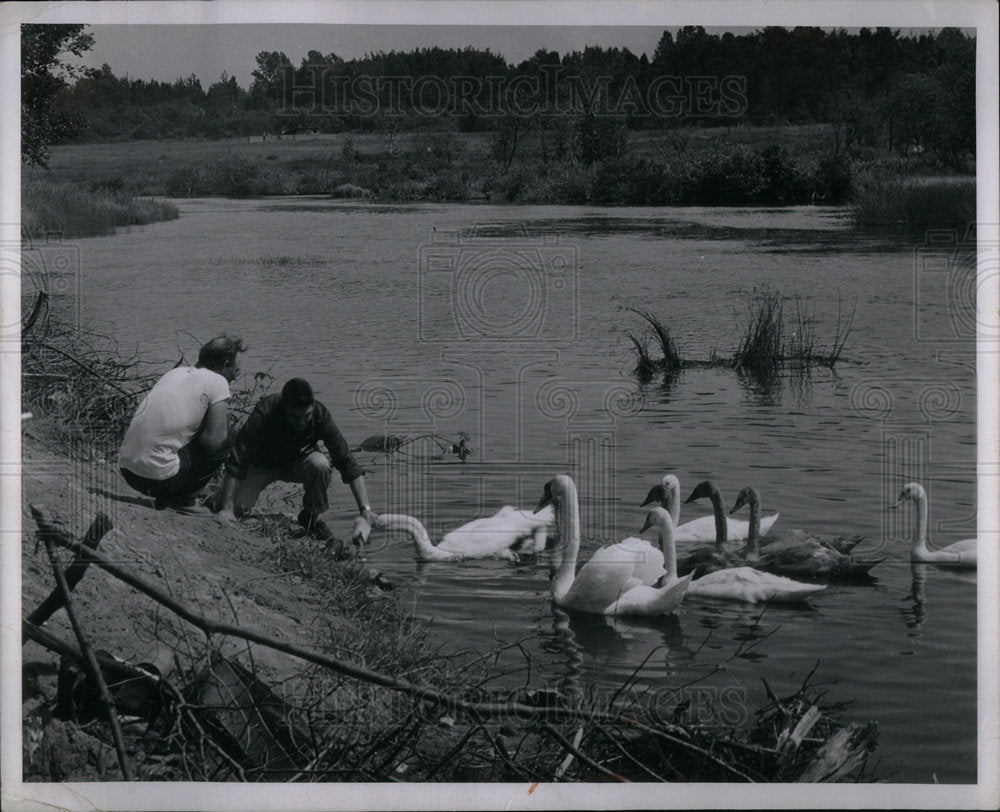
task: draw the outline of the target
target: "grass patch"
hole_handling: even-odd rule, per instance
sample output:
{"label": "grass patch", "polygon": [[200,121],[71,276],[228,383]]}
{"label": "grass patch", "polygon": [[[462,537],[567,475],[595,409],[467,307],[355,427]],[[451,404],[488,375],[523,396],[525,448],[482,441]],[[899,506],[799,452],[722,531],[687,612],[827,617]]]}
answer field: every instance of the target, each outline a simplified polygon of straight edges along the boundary
{"label": "grass patch", "polygon": [[72,183],[45,179],[28,181],[22,187],[22,237],[32,238],[51,233],[58,233],[66,238],[112,235],[118,227],[141,225],[179,218],[178,207],[167,201],[136,197],[122,189],[103,187],[87,189]]}
{"label": "grass patch", "polygon": [[910,232],[938,228],[954,228],[963,231],[976,220],[976,187],[974,178],[909,179],[898,168],[882,165],[873,165],[856,172],[853,181],[852,214],[855,225],[867,227],[890,227]]}

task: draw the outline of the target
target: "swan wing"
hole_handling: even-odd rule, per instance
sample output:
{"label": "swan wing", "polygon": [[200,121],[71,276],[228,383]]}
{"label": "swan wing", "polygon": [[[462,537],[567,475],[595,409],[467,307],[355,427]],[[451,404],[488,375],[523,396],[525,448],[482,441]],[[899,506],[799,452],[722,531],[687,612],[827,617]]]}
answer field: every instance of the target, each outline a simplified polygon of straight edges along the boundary
{"label": "swan wing", "polygon": [[[666,573],[662,566],[662,553],[643,539],[627,539],[621,543],[600,548],[579,571],[566,595],[559,601],[560,605],[588,612],[603,613],[624,594],[638,586],[650,585]],[[640,579],[645,577],[650,579],[648,583]]]}
{"label": "swan wing", "polygon": [[[511,506],[503,506],[494,515],[473,520],[451,531],[442,538],[438,548],[444,551],[465,557],[488,557],[500,554],[529,537],[537,548],[540,528],[547,528],[546,511],[541,511],[537,520],[528,518],[528,514]],[[554,514],[549,507],[547,517],[554,523]],[[540,544],[544,548],[544,537]]]}
{"label": "swan wing", "polygon": [[963,568],[977,568],[978,558],[978,540],[974,538],[958,542],[936,551],[929,551],[926,555],[926,560],[932,563],[948,566]]}
{"label": "swan wing", "polygon": [[614,550],[616,555],[623,555],[630,556],[634,565],[632,574],[641,584],[654,585],[665,573],[663,552],[657,547],[652,545],[646,538],[630,537],[615,545],[603,549]]}
{"label": "swan wing", "polygon": [[801,529],[792,529],[784,532],[776,538],[764,543],[765,549],[770,548],[772,544],[780,543],[791,544],[813,542],[818,543],[841,554],[847,555],[866,538],[863,534],[845,535],[832,535],[812,533]]}
{"label": "swan wing", "polygon": [[642,584],[638,585],[627,591],[612,604],[605,609],[604,614],[611,615],[660,615],[673,613],[680,604],[690,585],[692,576],[689,575],[658,588]]}
{"label": "swan wing", "polygon": [[691,583],[689,594],[736,600],[754,603],[764,601],[800,601],[806,596],[825,589],[825,585],[807,584],[798,582],[788,578],[747,567],[736,567],[713,572]]}

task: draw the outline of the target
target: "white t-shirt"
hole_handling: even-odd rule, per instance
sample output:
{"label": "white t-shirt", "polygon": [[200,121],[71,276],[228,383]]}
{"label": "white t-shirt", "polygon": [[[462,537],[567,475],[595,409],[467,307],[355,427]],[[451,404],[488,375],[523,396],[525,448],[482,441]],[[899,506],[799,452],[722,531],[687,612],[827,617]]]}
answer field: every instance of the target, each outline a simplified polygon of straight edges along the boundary
{"label": "white t-shirt", "polygon": [[188,444],[200,429],[208,409],[212,405],[230,397],[228,380],[220,374],[205,368],[178,367],[165,374],[147,394],[139,406],[127,430],[119,452],[119,466],[148,479],[165,480],[178,472],[180,463],[177,453],[180,448]]}

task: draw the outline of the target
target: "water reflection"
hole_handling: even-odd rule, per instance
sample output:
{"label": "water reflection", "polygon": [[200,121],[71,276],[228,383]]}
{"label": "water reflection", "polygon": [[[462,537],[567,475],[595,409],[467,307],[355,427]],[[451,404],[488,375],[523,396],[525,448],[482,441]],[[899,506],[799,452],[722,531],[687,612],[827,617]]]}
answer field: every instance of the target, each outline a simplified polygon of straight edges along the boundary
{"label": "water reflection", "polygon": [[572,700],[574,705],[581,697],[580,677],[584,663],[582,650],[571,627],[569,614],[553,603],[553,632],[552,645],[545,648],[548,652],[560,655],[554,662],[564,664],[566,669],[557,682],[557,690]]}
{"label": "water reflection", "polygon": [[[947,592],[952,590],[971,589],[975,593],[976,577],[974,573],[938,567],[932,564],[916,562],[911,562],[911,583],[910,592],[903,600],[910,604],[900,610],[906,628],[919,630],[930,616],[926,587],[929,573],[933,573],[932,576],[939,585],[938,589]],[[938,601],[943,602],[939,594]]]}
{"label": "water reflection", "polygon": [[911,588],[910,593],[904,600],[911,602],[910,606],[901,610],[904,622],[907,628],[919,630],[928,616],[926,605],[926,582],[928,565],[923,563],[911,562]]}

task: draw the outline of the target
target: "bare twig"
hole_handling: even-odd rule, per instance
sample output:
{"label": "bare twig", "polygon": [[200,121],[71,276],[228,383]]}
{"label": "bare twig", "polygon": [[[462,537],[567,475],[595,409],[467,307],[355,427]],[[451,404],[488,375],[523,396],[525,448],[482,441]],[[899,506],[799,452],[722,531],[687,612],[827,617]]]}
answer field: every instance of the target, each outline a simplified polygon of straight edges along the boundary
{"label": "bare twig", "polygon": [[[43,602],[32,612],[28,615],[27,621],[35,625],[42,625],[56,611],[64,605],[61,589],[57,586]],[[83,545],[90,549],[96,549],[104,535],[113,527],[110,519],[105,513],[98,513],[83,540]],[[65,571],[68,589],[71,590],[80,582],[89,564],[77,556]]]}
{"label": "bare twig", "polygon": [[101,704],[112,733],[115,748],[124,780],[128,781],[132,780],[128,759],[125,749],[120,726],[116,715],[114,701],[111,696],[97,661],[74,610],[71,598],[71,589],[67,582],[64,570],[58,559],[52,534],[45,534],[44,539],[45,547],[52,566],[57,583],[63,594],[63,604],[78,642],[91,678],[98,691]]}

